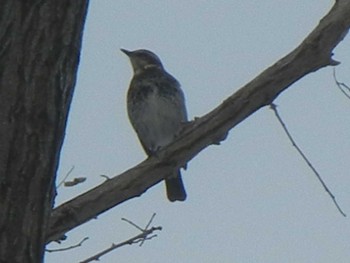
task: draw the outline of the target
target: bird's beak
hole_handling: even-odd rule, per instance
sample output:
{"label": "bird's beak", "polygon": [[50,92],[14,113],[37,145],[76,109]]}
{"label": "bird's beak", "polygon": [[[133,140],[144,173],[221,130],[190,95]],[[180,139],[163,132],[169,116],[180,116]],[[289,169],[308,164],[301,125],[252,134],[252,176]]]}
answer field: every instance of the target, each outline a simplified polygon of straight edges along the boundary
{"label": "bird's beak", "polygon": [[132,52],[122,48],[120,50],[128,56],[130,56],[130,55]]}

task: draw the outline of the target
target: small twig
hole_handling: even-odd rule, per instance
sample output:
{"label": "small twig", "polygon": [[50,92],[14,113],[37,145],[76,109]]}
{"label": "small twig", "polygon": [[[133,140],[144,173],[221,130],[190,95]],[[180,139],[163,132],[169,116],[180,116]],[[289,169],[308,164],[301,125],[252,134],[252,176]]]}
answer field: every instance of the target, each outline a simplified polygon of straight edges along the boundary
{"label": "small twig", "polygon": [[62,184],[66,187],[70,187],[75,186],[86,181],[86,177],[77,177],[72,180],[68,181],[66,181],[69,175],[71,174],[75,167],[73,165],[72,167],[65,176],[62,181],[58,184],[57,188],[61,187],[62,185]]}
{"label": "small twig", "polygon": [[317,177],[320,182],[325,190],[332,199],[339,212],[345,217],[346,217],[346,215],[342,210],[338,204],[334,196],[325,183],[318,172],[311,163],[296,143],[292,136],[291,135],[282,119],[279,114],[277,110],[277,106],[275,104],[271,103],[270,108],[274,111],[275,115],[292,144],[307,164],[309,167]]}
{"label": "small twig", "polygon": [[86,237],[82,240],[78,243],[78,244],[63,248],[57,249],[45,249],[46,252],[59,252],[68,250],[73,249],[77,247],[83,246],[82,245],[85,241],[89,239],[90,238]]}
{"label": "small twig", "polygon": [[153,213],[153,214],[145,228],[145,230],[147,230],[151,224],[156,215],[156,213]]}
{"label": "small twig", "polygon": [[125,218],[120,219],[124,221],[125,221],[133,226],[142,232],[143,231],[145,230],[143,229],[131,221]]}
{"label": "small twig", "polygon": [[[113,250],[125,245],[131,245],[135,243],[137,243],[146,238],[149,239],[152,237],[147,238],[147,236],[157,230],[162,230],[162,227],[153,227],[148,230],[136,236],[118,244],[112,244],[110,248],[106,249],[95,255],[85,260],[80,262],[81,263],[86,263],[94,261],[99,261],[100,257],[101,257],[106,254]],[[153,237],[157,236],[155,235],[151,236]]]}
{"label": "small twig", "polygon": [[125,241],[118,244],[112,244],[111,247],[104,250],[80,262],[81,263],[86,263],[94,261],[99,261],[100,257],[101,257],[109,252],[118,248],[125,245],[130,245],[138,243],[140,243],[140,247],[145,241],[145,240],[149,240],[157,236],[156,234],[151,235],[154,231],[159,230],[160,232],[163,228],[159,226],[157,227],[152,227],[148,229],[149,226],[153,220],[156,214],[154,213],[148,223],[145,229],[143,229],[136,224],[129,220],[124,218],[121,220],[125,221],[133,226],[142,232],[142,233],[131,238]]}
{"label": "small twig", "polygon": [[[333,77],[336,84],[342,93],[349,99],[350,99],[350,95],[348,93],[350,93],[350,87],[344,83],[338,81],[336,75],[336,70],[337,69],[333,68]],[[347,92],[346,91],[347,89]]]}
{"label": "small twig", "polygon": [[64,186],[66,187],[70,187],[75,186],[86,181],[86,177],[77,177],[73,179],[74,180],[64,182]]}
{"label": "small twig", "polygon": [[[148,229],[156,215],[156,213],[153,213],[153,214],[146,226],[144,230],[148,230]],[[151,236],[151,237],[146,238],[142,240],[139,246],[141,247],[145,241],[146,240],[148,240],[154,237],[155,236]]]}
{"label": "small twig", "polygon": [[106,175],[101,174],[100,176],[103,178],[107,179],[105,180],[110,180],[111,178]]}
{"label": "small twig", "polygon": [[[149,221],[144,229],[141,228],[141,227],[129,220],[124,218],[121,219],[124,221],[125,221],[133,226],[139,230],[143,232],[147,230],[148,230],[149,227],[156,215],[156,213],[153,213],[153,214]],[[147,239],[145,238],[140,244],[139,246],[142,246],[144,242]]]}
{"label": "small twig", "polygon": [[73,165],[71,168],[67,173],[63,179],[58,185],[56,188],[59,188],[65,181],[72,172],[73,171],[75,167]]}

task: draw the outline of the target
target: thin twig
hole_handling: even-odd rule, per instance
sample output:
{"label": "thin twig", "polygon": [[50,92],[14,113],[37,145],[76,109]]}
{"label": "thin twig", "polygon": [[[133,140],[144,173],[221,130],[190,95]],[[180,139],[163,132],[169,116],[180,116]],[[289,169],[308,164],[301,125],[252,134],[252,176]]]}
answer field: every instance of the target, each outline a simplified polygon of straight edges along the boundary
{"label": "thin twig", "polygon": [[152,235],[151,235],[154,231],[159,230],[160,232],[163,228],[159,226],[157,227],[153,227],[149,229],[148,228],[151,223],[153,220],[156,214],[154,213],[148,223],[145,229],[143,229],[128,219],[122,218],[123,221],[125,221],[140,230],[142,233],[131,238],[125,241],[118,244],[112,244],[111,247],[104,250],[80,262],[81,263],[86,263],[94,261],[99,261],[100,257],[101,257],[109,252],[118,248],[125,245],[131,245],[137,243],[141,243],[140,247],[145,241],[145,240],[149,240],[157,236],[156,234]]}
{"label": "thin twig", "polygon": [[68,250],[73,249],[77,247],[83,246],[82,245],[85,241],[89,239],[90,238],[86,237],[82,240],[78,243],[78,244],[63,248],[57,249],[45,249],[46,252],[59,252]]}
{"label": "thin twig", "polygon": [[[336,83],[336,84],[342,93],[349,99],[350,99],[350,95],[347,93],[350,93],[350,87],[344,83],[343,82],[339,82],[337,79],[336,74],[336,70],[334,66],[333,71],[333,76],[334,80]],[[347,91],[347,92],[345,91],[346,89]]]}
{"label": "thin twig", "polygon": [[70,181],[65,181],[64,184],[65,187],[70,187],[75,186],[82,183],[86,181],[87,178],[85,177],[77,177],[72,180]]}
{"label": "thin twig", "polygon": [[[153,213],[153,214],[149,221],[144,229],[144,230],[148,230],[148,229],[156,215],[156,213]],[[143,239],[139,245],[141,247],[145,241],[146,240],[153,238],[153,236]]]}
{"label": "thin twig", "polygon": [[71,168],[67,173],[63,179],[58,185],[57,188],[59,188],[65,181],[72,172],[73,171],[75,167],[73,165]]}
{"label": "thin twig", "polygon": [[152,217],[151,218],[145,228],[145,230],[147,230],[151,224],[156,215],[156,213],[153,213]]}
{"label": "thin twig", "polygon": [[[147,231],[152,222],[156,215],[156,213],[153,213],[153,214],[150,219],[145,228],[144,229],[139,226],[133,222],[125,218],[120,219],[124,221],[125,221],[133,226],[142,232]],[[145,237],[145,239],[142,240],[139,246],[142,246],[144,242],[146,239]],[[147,238],[148,239],[149,239],[151,238]]]}
{"label": "thin twig", "polygon": [[[157,230],[162,230],[162,227],[153,227],[148,230],[136,236],[118,244],[112,244],[110,248],[106,249],[87,259],[80,262],[81,263],[86,263],[94,261],[99,261],[100,257],[101,257],[106,254],[113,250],[125,245],[131,245],[135,243],[137,243],[144,239],[150,239],[151,237],[147,238],[147,236]],[[153,237],[157,235],[153,235],[152,237]]]}
{"label": "thin twig", "polygon": [[107,179],[105,180],[110,180],[111,178],[106,175],[101,174],[100,176],[103,178]]}
{"label": "thin twig", "polygon": [[143,229],[131,221],[125,218],[120,219],[124,221],[125,221],[133,226],[142,232],[143,231],[145,230]]}
{"label": "thin twig", "polygon": [[346,217],[346,215],[342,210],[338,204],[334,196],[325,183],[318,172],[311,163],[296,143],[292,136],[291,135],[282,119],[279,114],[277,110],[277,106],[271,102],[270,107],[273,111],[274,111],[275,115],[282,127],[292,144],[307,164],[309,167],[317,177],[320,182],[325,190],[329,195],[332,199],[339,212],[345,217]]}

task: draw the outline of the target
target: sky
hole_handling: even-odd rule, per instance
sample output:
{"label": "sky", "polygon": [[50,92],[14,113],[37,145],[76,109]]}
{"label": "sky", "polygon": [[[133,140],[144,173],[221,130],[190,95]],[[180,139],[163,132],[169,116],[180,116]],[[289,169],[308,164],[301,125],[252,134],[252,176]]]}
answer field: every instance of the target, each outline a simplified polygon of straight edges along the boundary
{"label": "sky", "polygon": [[[182,172],[188,196],[185,202],[170,203],[167,199],[163,182],[150,189],[140,197],[128,201],[67,233],[68,239],[62,245],[50,244],[48,248],[60,248],[76,244],[85,237],[90,237],[81,247],[63,252],[47,253],[45,263],[79,262],[109,247],[139,234],[138,230],[120,219],[125,218],[143,227],[156,212],[152,225],[164,227],[156,237],[140,246],[125,246],[110,253],[100,259],[100,263],[113,262],[169,262],[209,263],[214,262],[267,262],[271,263],[302,262],[350,262],[350,183],[349,170],[350,102],[334,84],[332,67],[327,67],[304,77],[280,95],[274,102],[294,138],[330,188],[342,208],[349,215],[346,219],[340,214],[319,182],[288,140],[272,110],[267,107],[261,109],[231,130],[226,140],[219,146],[209,146],[191,161],[186,171]],[[143,161],[146,157],[127,118],[126,107],[126,93],[133,72],[127,57],[119,49],[149,49],[159,56],[168,72],[178,79],[185,94],[188,114],[190,119],[204,115],[268,67],[299,45],[331,7],[334,1],[326,0],[207,1],[191,0],[170,1],[100,0],[91,1],[87,17],[78,76],[58,172],[58,183],[74,165],[70,178],[86,176],[87,182],[71,188],[59,187],[56,207],[103,182],[102,174],[113,177]],[[334,58],[342,63],[336,69],[340,81],[350,84],[349,36],[334,50]]]}

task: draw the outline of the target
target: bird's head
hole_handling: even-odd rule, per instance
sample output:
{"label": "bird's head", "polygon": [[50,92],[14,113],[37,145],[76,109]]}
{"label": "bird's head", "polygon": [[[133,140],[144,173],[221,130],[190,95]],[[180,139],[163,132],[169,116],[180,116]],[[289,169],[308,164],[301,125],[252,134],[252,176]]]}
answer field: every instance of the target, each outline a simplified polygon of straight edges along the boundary
{"label": "bird's head", "polygon": [[142,49],[133,51],[129,51],[124,49],[121,49],[122,52],[126,54],[129,58],[130,60],[135,74],[142,72],[146,69],[154,67],[158,68],[163,69],[162,63],[161,62],[159,58],[153,52],[146,50]]}

